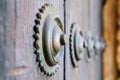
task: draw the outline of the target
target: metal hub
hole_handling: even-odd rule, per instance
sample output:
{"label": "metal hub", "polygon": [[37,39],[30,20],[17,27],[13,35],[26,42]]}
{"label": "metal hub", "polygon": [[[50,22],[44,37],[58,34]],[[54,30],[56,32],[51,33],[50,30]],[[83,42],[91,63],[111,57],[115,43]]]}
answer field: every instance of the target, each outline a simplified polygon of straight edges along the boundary
{"label": "metal hub", "polygon": [[50,76],[54,74],[58,69],[60,64],[60,60],[58,56],[57,58],[56,56],[61,53],[60,52],[61,46],[65,45],[66,41],[66,37],[65,36],[64,31],[63,27],[64,28],[62,24],[58,14],[52,5],[48,4],[46,4],[43,6],[42,7],[37,15],[37,19],[35,21],[36,24],[34,28],[35,28],[35,42],[34,40],[35,46],[35,52],[37,55],[37,59],[39,63],[42,73],[43,71],[46,75]]}
{"label": "metal hub", "polygon": [[87,34],[87,39],[86,39],[88,47],[87,45],[87,53],[85,57],[87,62],[90,62],[93,58],[94,60],[95,55],[95,51],[94,53],[95,49],[95,46],[94,37],[93,37],[91,32],[88,31]]}
{"label": "metal hub", "polygon": [[79,64],[79,62],[81,58],[80,59],[80,54],[82,51],[85,46],[86,48],[86,45],[84,41],[82,31],[80,30],[80,26],[76,25],[78,24],[73,23],[70,30],[69,42],[70,50],[71,62],[72,60],[73,67],[77,67]]}

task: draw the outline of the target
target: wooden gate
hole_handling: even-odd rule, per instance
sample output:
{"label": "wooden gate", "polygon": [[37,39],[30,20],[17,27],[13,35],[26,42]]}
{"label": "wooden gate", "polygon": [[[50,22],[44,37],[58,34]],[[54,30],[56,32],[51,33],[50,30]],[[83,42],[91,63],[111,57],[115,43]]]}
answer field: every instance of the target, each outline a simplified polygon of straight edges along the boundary
{"label": "wooden gate", "polygon": [[[70,52],[69,38],[71,25],[74,23],[78,24],[81,29],[82,33],[83,31],[83,36],[87,36],[91,34],[94,37],[102,38],[101,30],[102,30],[101,26],[102,26],[101,20],[102,12],[102,0],[1,0],[0,3],[0,80],[101,80],[102,78],[101,72],[102,67],[101,60],[101,51],[94,51],[92,52],[93,54],[100,53],[99,55],[95,55],[89,59],[89,61],[88,62],[86,57],[87,53],[86,49],[84,49],[81,55],[81,59],[78,66],[74,68],[71,61]],[[52,4],[60,16],[61,21],[64,27],[64,32],[67,36],[67,42],[64,48],[61,52],[62,53],[61,58],[61,63],[59,67],[59,70],[52,76],[51,77],[47,76],[42,72],[41,72],[37,62],[36,61],[36,56],[34,53],[34,44],[33,46],[34,39],[33,37],[34,31],[33,29],[35,24],[36,14],[39,10],[45,3],[47,3]]]}

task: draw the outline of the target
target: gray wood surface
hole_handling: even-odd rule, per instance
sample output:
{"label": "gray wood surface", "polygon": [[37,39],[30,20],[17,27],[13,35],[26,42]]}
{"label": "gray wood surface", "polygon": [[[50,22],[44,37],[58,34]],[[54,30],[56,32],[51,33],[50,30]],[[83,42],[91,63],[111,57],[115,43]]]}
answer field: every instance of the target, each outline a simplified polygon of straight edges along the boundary
{"label": "gray wood surface", "polygon": [[[68,37],[69,35],[69,31],[72,23],[74,22],[80,25],[81,30],[82,28],[83,34],[87,35],[87,31],[88,33],[89,31],[93,34],[91,35],[102,37],[100,36],[101,34],[101,1],[99,0],[73,0],[75,1],[71,0],[66,0],[65,5],[66,3],[65,9],[66,9],[65,13],[66,11],[66,18],[65,16],[66,24],[66,32]],[[86,53],[86,51],[85,49],[81,55],[81,59],[82,58],[80,62],[79,67],[77,69],[72,67],[71,61],[70,58],[69,45],[66,45],[65,58],[66,58],[65,65],[66,65],[65,68],[66,73],[65,75],[65,79],[68,80],[101,80],[101,56],[96,56],[88,62],[87,62],[85,57]],[[93,53],[95,53],[94,51]]]}
{"label": "gray wood surface", "polygon": [[[90,30],[94,36],[94,37],[98,36],[96,37],[102,38],[102,30],[101,32],[102,28],[102,0],[91,0],[90,3]],[[99,52],[99,55],[96,55],[94,59],[91,61],[90,66],[89,73],[90,71],[90,80],[102,80],[102,60],[101,62],[102,58],[102,52],[101,51],[97,51],[98,54]]]}
{"label": "gray wood surface", "polygon": [[63,58],[61,59],[61,63],[59,71],[53,76],[52,77],[48,77],[43,74],[39,69],[38,64],[35,60],[36,56],[34,53],[33,46],[33,41],[34,41],[33,37],[32,37],[34,33],[33,28],[35,24],[34,21],[36,18],[36,14],[43,4],[44,5],[45,3],[49,3],[53,4],[56,9],[61,17],[62,23],[64,23],[64,11],[63,0],[1,0],[0,3],[0,80],[49,80],[63,80]]}
{"label": "gray wood surface", "polygon": [[4,25],[5,25],[4,22],[5,15],[2,13],[5,13],[4,8],[5,10],[5,1],[0,1],[0,15],[1,13],[0,18],[0,80],[4,80],[5,72],[4,71],[5,65],[4,67],[5,63],[5,57],[4,59],[5,55],[4,52],[5,54],[5,47],[4,49],[5,45],[4,42],[5,44],[5,39],[4,35],[5,37],[4,30],[5,30]]}
{"label": "gray wood surface", "polygon": [[[66,0],[66,28],[67,26],[66,31],[66,32],[69,37],[69,33],[71,25],[73,22],[78,23],[76,24],[80,25],[80,27],[83,32],[84,35],[85,33],[85,32],[89,27],[89,5],[88,7],[89,3],[89,0],[73,0],[75,1],[70,0]],[[89,64],[86,63],[86,60],[81,60],[79,66],[80,67],[76,69],[75,67],[74,69],[71,63],[70,55],[69,52],[70,54],[69,49],[69,45],[66,45],[66,54],[65,52],[66,56],[66,60],[65,62],[66,66],[65,70],[66,68],[66,80],[81,80],[79,79],[84,80],[89,80],[90,75],[89,74]],[[84,53],[83,53],[81,54],[86,54]]]}
{"label": "gray wood surface", "polygon": [[[63,24],[65,27],[65,31],[67,36],[67,40],[69,40],[69,33],[71,25],[74,22],[80,25],[80,27],[85,35],[83,36],[85,36],[88,31],[91,31],[94,36],[98,36],[101,37],[101,1],[99,0],[1,0],[0,3],[0,80],[101,80],[101,57],[100,55],[95,57],[95,58],[90,60],[90,62],[87,62],[85,58],[86,52],[86,50],[84,50],[81,56],[81,60],[79,66],[79,68],[73,68],[71,63],[69,51],[69,47],[68,42],[65,48],[65,55],[63,54],[64,52],[62,52],[61,59],[61,63],[60,68],[57,73],[53,76],[52,77],[48,77],[42,73],[39,69],[38,64],[35,60],[36,56],[34,53],[33,46],[33,42],[34,40],[33,35],[34,33],[33,28],[35,24],[34,21],[36,18],[36,14],[43,4],[44,5],[45,3],[49,3],[53,4],[60,16]],[[65,61],[65,66],[64,64]]]}

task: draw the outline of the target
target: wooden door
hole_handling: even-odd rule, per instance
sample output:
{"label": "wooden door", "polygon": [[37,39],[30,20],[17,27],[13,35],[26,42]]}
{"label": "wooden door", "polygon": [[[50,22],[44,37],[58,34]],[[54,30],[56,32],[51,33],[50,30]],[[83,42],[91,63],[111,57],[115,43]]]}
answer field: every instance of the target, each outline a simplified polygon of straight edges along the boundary
{"label": "wooden door", "polygon": [[[84,36],[89,35],[88,32],[91,32],[92,35],[101,38],[101,10],[102,1],[98,0],[1,0],[0,3],[0,80],[101,80],[101,54],[96,56],[88,62],[87,62],[85,57],[87,53],[86,49],[83,50],[82,54],[82,58],[79,63],[80,63],[78,68],[74,68],[72,65],[70,55],[69,44],[69,36],[70,28],[73,23],[77,23],[80,27],[82,31]],[[59,14],[63,25],[64,25],[65,32],[67,36],[67,41],[68,41],[61,53],[62,53],[61,58],[62,56],[61,63],[59,69],[56,74],[50,77],[45,75],[44,74],[44,73],[40,71],[40,67],[39,69],[38,64],[36,61],[36,56],[34,53],[34,45],[33,47],[34,37],[33,39],[34,30],[33,29],[35,24],[36,14],[39,10],[45,3],[48,3],[53,5]]]}
{"label": "wooden door", "polygon": [[[0,53],[0,80],[56,80],[57,77],[57,80],[63,80],[63,63],[61,64],[58,72],[54,76],[50,77],[48,77],[41,72],[37,62],[36,61],[36,56],[33,49],[34,49],[33,44],[34,40],[33,35],[34,33],[33,28],[35,24],[34,20],[36,19],[36,13],[38,13],[39,9],[46,3],[48,3],[53,4],[60,16],[63,24],[64,26],[64,1],[62,0],[61,1],[57,0],[1,0],[0,3],[0,42],[0,48],[1,46]],[[63,59],[60,61],[63,62]]]}
{"label": "wooden door", "polygon": [[[98,0],[73,0],[75,1],[71,0],[66,0],[66,4],[65,8],[66,12],[65,11],[66,15],[65,17],[66,25],[66,33],[68,37],[70,33],[70,30],[71,24],[75,22],[76,23],[79,25],[83,33],[83,35],[90,35],[86,33],[91,32],[92,36],[94,37],[98,36],[97,37],[101,38],[101,17],[102,5],[102,1]],[[92,57],[90,61],[86,61],[86,57],[85,59],[86,53],[87,55],[86,48],[81,54],[81,58],[80,63],[78,68],[73,68],[70,57],[70,52],[69,45],[66,45],[65,52],[65,61],[66,59],[65,64],[66,65],[65,68],[66,72],[65,77],[66,80],[81,80],[79,79],[84,80],[100,80],[102,79],[101,72],[101,54],[99,55],[95,55],[93,58]],[[95,53],[94,51],[93,53]]]}

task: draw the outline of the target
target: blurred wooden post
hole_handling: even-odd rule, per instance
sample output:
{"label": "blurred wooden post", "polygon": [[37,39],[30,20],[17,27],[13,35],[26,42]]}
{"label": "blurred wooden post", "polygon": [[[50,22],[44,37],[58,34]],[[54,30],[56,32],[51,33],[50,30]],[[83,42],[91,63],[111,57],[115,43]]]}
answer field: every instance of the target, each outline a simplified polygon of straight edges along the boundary
{"label": "blurred wooden post", "polygon": [[116,80],[116,73],[115,58],[115,39],[116,25],[116,6],[115,4],[116,0],[106,0],[103,10],[103,35],[107,46],[103,55],[103,76],[104,80]]}
{"label": "blurred wooden post", "polygon": [[117,52],[116,59],[117,63],[118,75],[118,80],[120,80],[120,73],[119,75],[120,71],[120,0],[118,0],[118,5],[117,3],[118,7],[118,22],[117,20],[118,24],[118,29],[116,38],[117,40]]}

